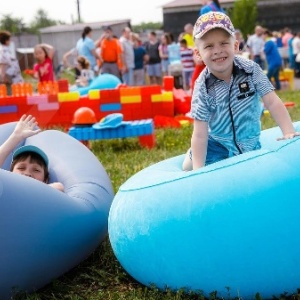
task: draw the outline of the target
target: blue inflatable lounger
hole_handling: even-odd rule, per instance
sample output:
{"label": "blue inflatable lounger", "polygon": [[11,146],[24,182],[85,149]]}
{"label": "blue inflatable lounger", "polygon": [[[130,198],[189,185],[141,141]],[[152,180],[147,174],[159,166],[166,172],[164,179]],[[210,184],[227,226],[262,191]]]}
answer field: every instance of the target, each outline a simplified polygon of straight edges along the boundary
{"label": "blue inflatable lounger", "polygon": [[[50,183],[57,181],[62,182],[65,188],[65,192],[60,192],[44,183],[25,176],[13,173],[8,171],[13,157],[10,155],[0,170],[0,300],[10,299],[19,291],[31,292],[42,287],[69,270],[88,257],[107,235],[108,214],[114,194],[111,182],[104,168],[92,152],[79,142],[63,132],[55,130],[47,130],[25,140],[24,145],[34,145],[44,150],[49,159]],[[15,123],[9,123],[0,126],[0,145],[4,142],[15,128]]]}
{"label": "blue inflatable lounger", "polygon": [[[281,130],[277,127],[262,131],[261,138],[262,148],[211,164],[196,171],[184,172],[181,167],[185,155],[174,157],[149,166],[131,177],[121,186],[114,199],[110,210],[108,224],[109,237],[114,253],[126,271],[138,281],[148,286],[154,285],[159,288],[183,289],[203,292],[208,297],[210,292],[217,291],[217,296],[227,299],[229,291],[231,298],[255,299],[256,292],[264,299],[270,299],[285,292],[295,294],[300,286],[300,216],[300,195],[299,191],[300,173],[300,137],[282,141],[275,140],[282,135]],[[296,130],[300,132],[300,121],[294,124]]]}
{"label": "blue inflatable lounger", "polygon": [[98,123],[91,126],[74,126],[69,129],[69,134],[76,139],[81,141],[85,141],[107,139],[123,138],[132,137],[138,137],[140,142],[141,146],[145,146],[150,148],[154,146],[155,141],[154,132],[154,126],[153,119],[147,119],[131,121],[123,121],[123,114],[119,113],[114,113],[107,116],[102,120]]}

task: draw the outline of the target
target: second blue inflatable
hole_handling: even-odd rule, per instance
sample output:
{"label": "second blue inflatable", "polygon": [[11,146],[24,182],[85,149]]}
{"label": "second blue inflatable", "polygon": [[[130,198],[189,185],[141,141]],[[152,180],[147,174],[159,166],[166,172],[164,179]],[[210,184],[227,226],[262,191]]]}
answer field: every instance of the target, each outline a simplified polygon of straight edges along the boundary
{"label": "second blue inflatable", "polygon": [[[173,289],[185,288],[189,290],[202,291],[208,296],[210,292],[217,291],[219,296],[228,297],[228,287],[231,296],[252,300],[257,292],[265,299],[285,292],[294,293],[300,286],[300,237],[299,233],[300,223],[299,213],[300,209],[299,183],[300,179],[300,138],[279,142],[275,140],[282,135],[277,127],[262,132],[262,149],[231,158],[192,172],[181,172],[182,156],[174,157],[151,166],[134,175],[120,188],[113,201],[109,216],[109,234],[114,253],[128,273],[142,283],[149,286],[153,284],[162,289],[169,287]],[[294,125],[300,131],[300,122]]]}

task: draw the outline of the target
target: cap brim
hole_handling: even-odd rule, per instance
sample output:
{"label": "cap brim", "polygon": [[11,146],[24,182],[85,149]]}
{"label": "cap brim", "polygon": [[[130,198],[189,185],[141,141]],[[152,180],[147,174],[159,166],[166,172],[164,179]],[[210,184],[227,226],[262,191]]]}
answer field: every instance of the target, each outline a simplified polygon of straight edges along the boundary
{"label": "cap brim", "polygon": [[39,148],[35,146],[31,145],[26,145],[17,149],[13,154],[13,159],[14,159],[21,154],[27,152],[32,152],[38,154],[44,161],[48,168],[49,160],[47,156],[44,151],[43,151]]}

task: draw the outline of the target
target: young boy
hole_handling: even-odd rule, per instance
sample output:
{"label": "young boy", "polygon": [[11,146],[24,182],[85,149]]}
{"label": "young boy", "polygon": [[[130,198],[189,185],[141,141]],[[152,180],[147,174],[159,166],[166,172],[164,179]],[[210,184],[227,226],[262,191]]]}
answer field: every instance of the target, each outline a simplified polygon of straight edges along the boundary
{"label": "young boy", "polygon": [[[30,177],[43,182],[48,183],[49,176],[48,169],[48,163],[49,163],[47,155],[39,148],[35,146],[31,145],[26,145],[17,149],[13,154],[13,159],[10,171],[16,173]],[[8,138],[0,147],[0,166],[2,166],[7,157],[22,140],[39,133],[41,130],[36,128],[37,124],[35,118],[30,115],[29,116],[23,115],[17,124],[12,134]],[[62,183],[56,182],[48,185],[58,190],[64,191],[64,187]]]}
{"label": "young boy", "polygon": [[262,98],[264,105],[270,112],[272,116],[282,130],[283,136],[277,140],[289,139],[300,135],[294,128],[288,112],[280,99],[274,91],[274,87],[258,65],[254,62],[235,55],[239,45],[234,36],[234,28],[228,16],[220,12],[210,12],[199,17],[195,24],[193,33],[196,46],[195,54],[202,59],[206,67],[196,81],[193,95],[190,115],[194,120],[194,127],[191,142],[191,148],[184,159],[183,170],[195,170],[204,166],[248,151],[255,150],[261,147],[259,139],[260,135],[260,121],[261,109],[260,98]]}

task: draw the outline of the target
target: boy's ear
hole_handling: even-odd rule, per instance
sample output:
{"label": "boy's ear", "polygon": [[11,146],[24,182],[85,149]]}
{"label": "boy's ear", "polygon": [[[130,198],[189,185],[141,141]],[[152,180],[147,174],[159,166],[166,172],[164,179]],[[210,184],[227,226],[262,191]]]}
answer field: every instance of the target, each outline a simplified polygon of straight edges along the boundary
{"label": "boy's ear", "polygon": [[237,40],[235,40],[234,47],[235,52],[238,53],[239,51],[239,41]]}
{"label": "boy's ear", "polygon": [[200,53],[198,49],[198,48],[195,47],[194,50],[194,56],[198,59],[202,60]]}

